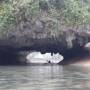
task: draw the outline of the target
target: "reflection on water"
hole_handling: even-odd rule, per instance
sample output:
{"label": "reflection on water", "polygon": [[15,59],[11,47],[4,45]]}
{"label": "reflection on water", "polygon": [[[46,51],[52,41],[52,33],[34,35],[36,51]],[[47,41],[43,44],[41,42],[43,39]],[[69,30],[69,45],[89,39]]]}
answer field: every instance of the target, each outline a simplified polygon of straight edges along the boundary
{"label": "reflection on water", "polygon": [[0,69],[0,90],[77,90],[75,89],[82,90],[90,90],[90,68],[88,67],[83,67],[67,66],[62,66],[64,67],[60,66],[15,66],[11,67],[7,66],[5,67],[1,66]]}

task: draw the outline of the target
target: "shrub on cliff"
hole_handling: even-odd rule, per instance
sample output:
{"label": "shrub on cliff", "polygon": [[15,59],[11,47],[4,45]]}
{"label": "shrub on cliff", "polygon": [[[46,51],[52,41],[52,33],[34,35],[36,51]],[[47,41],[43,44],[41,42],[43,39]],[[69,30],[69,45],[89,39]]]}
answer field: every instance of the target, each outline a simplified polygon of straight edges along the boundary
{"label": "shrub on cliff", "polygon": [[[35,17],[39,17],[39,19],[42,15],[47,14],[43,17],[45,18],[49,17],[50,18],[53,20],[53,19],[57,21],[57,23],[60,23],[62,18],[63,22],[64,20],[64,24],[69,25],[75,26],[77,25],[86,24],[90,23],[90,1],[88,0],[1,0],[0,3],[0,32],[6,32],[11,29],[12,30],[11,28],[15,25],[21,22],[22,21],[29,20],[27,19],[32,19],[32,23]],[[57,30],[58,24],[57,25],[55,28],[55,30]]]}
{"label": "shrub on cliff", "polygon": [[12,5],[10,0],[5,0],[3,1],[4,0],[0,1],[0,36],[3,34],[1,33],[5,33],[7,31],[14,20],[13,11],[12,13],[13,10]]}

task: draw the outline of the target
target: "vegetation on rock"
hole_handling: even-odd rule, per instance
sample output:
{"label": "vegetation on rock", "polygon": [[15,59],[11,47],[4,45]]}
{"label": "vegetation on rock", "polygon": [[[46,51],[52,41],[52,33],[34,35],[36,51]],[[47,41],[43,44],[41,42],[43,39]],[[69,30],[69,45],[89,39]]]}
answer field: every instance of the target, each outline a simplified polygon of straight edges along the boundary
{"label": "vegetation on rock", "polygon": [[58,31],[59,33],[62,29],[63,31],[64,26],[76,27],[76,28],[82,25],[89,25],[90,23],[90,1],[88,0],[1,0],[0,3],[0,36],[2,36],[10,31],[17,30],[26,30],[27,27],[30,26],[28,29],[28,30],[30,29],[32,30],[36,28],[33,28],[39,26],[39,29],[42,28],[41,30],[44,29],[50,31],[50,34],[54,36],[55,34],[57,37]]}
{"label": "vegetation on rock", "polygon": [[[88,0],[0,0],[0,45],[5,47],[1,47],[1,52],[4,51],[5,49],[5,53],[0,57],[4,57],[4,54],[6,54],[5,60],[6,58],[7,60],[8,55],[6,52],[10,51],[10,56],[10,57],[15,55],[11,54],[15,50],[11,49],[14,48],[18,50],[35,50],[43,52],[41,53],[50,52],[58,52],[63,54],[64,52],[64,56],[67,58],[71,56],[73,57],[75,54],[76,53],[82,55],[84,55],[79,52],[82,52],[83,54],[82,48],[86,43],[90,42],[90,1]],[[86,32],[89,31],[88,33]],[[16,53],[15,56],[16,58]]]}
{"label": "vegetation on rock", "polygon": [[[52,19],[52,20],[54,19],[59,21],[60,23],[62,18],[64,23],[64,24],[75,25],[77,25],[85,23],[90,23],[90,1],[88,0],[1,0],[0,3],[0,31],[4,29],[4,30],[6,29],[7,31],[7,29],[10,25],[11,23],[12,25],[12,20],[15,24],[15,21],[19,22],[21,20],[19,19],[23,19],[27,18],[28,20],[28,16],[30,18],[36,17],[34,16],[39,16],[46,13],[45,19],[47,17],[53,18]],[[20,20],[18,21],[16,20]]]}

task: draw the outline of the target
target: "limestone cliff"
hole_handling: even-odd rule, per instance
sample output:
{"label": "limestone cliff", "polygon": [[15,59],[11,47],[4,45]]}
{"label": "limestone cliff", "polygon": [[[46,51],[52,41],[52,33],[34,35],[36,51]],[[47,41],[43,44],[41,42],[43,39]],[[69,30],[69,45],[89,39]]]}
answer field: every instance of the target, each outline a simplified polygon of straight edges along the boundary
{"label": "limestone cliff", "polygon": [[[8,12],[10,9],[11,11],[7,13],[7,12],[3,14],[3,11],[2,14],[4,16],[10,13],[7,18],[3,18],[7,21],[4,21],[1,23],[2,27],[0,26],[1,27],[0,44],[0,49],[1,53],[3,51],[12,53],[13,52],[15,53],[19,51],[28,50],[34,50],[39,51],[43,53],[50,52],[54,53],[58,52],[62,54],[67,57],[68,54],[68,56],[72,53],[73,53],[70,57],[75,55],[77,52],[78,51],[84,51],[84,47],[89,41],[90,43],[90,24],[88,20],[89,20],[89,14],[90,14],[86,7],[86,3],[85,2],[85,6],[80,5],[82,4],[81,3],[80,1],[75,2],[77,1],[74,0],[76,9],[73,8],[73,4],[71,0],[63,2],[63,0],[59,0],[62,2],[58,2],[58,0],[55,1],[51,0],[43,1],[45,0],[26,0],[25,4],[24,1],[20,0],[17,4],[17,0],[13,0],[13,2],[9,8],[8,8]],[[57,6],[61,5],[60,6],[62,7],[55,7]],[[10,8],[10,7],[12,7],[12,11]],[[13,17],[10,19],[11,15]],[[89,4],[87,7],[88,7],[89,10]],[[71,7],[68,6],[72,5],[71,6]],[[83,11],[82,8],[82,7],[83,7]],[[67,53],[70,52],[69,54]],[[6,5],[7,7],[7,4]],[[87,12],[84,12],[85,11]]]}

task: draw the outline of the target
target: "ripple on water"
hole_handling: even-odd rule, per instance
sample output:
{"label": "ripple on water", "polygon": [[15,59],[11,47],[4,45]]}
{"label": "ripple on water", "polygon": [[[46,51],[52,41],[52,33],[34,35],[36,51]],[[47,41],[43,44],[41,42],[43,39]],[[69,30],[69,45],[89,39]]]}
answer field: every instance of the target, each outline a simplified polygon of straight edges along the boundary
{"label": "ripple on water", "polygon": [[82,90],[90,90],[90,68],[74,66],[60,66],[56,65],[58,66],[22,66],[18,67],[20,66],[14,67],[16,66],[12,67],[0,67],[0,90],[77,90],[75,89]]}

